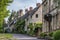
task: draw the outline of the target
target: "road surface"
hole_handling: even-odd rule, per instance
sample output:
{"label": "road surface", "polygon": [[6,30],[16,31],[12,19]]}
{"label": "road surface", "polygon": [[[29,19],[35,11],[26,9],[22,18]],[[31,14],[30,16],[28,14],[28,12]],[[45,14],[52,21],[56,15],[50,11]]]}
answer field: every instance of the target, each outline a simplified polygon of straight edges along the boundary
{"label": "road surface", "polygon": [[33,37],[23,34],[13,34],[13,38],[17,39],[18,40],[41,40],[36,38],[38,37]]}

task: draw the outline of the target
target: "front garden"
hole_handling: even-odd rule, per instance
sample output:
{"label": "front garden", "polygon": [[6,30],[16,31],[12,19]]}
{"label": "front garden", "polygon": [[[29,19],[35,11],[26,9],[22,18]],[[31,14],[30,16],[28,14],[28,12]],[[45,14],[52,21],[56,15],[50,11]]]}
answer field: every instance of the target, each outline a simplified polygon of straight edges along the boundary
{"label": "front garden", "polygon": [[60,40],[60,30],[56,30],[58,31],[51,32],[46,34],[47,33],[40,33],[40,39],[51,40]]}
{"label": "front garden", "polygon": [[15,28],[17,28],[12,32],[15,33],[19,33],[24,34],[25,33],[24,29],[25,25],[25,21],[24,20],[20,20],[16,22],[18,23],[15,24]]}
{"label": "front garden", "polygon": [[35,24],[31,23],[30,23],[28,27],[28,29],[27,34],[33,36],[37,36],[41,33],[38,33],[42,31],[42,23],[33,23]]}
{"label": "front garden", "polygon": [[13,38],[12,34],[8,34],[0,33],[0,40],[16,40],[14,39]]}

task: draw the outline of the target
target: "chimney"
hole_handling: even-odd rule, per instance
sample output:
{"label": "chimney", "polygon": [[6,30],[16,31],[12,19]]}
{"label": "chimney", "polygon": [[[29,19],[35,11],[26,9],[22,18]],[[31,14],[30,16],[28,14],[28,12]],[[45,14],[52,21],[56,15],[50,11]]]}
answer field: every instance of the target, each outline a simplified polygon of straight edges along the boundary
{"label": "chimney", "polygon": [[29,12],[28,11],[28,9],[25,9],[25,13]]}
{"label": "chimney", "polygon": [[22,13],[23,11],[21,8],[19,12]]}
{"label": "chimney", "polygon": [[31,7],[30,6],[29,11],[33,10],[33,7]]}
{"label": "chimney", "polygon": [[22,16],[23,16],[23,9],[20,9],[19,11],[19,15]]}
{"label": "chimney", "polygon": [[41,7],[39,6],[42,4],[38,3],[36,5],[37,7]]}

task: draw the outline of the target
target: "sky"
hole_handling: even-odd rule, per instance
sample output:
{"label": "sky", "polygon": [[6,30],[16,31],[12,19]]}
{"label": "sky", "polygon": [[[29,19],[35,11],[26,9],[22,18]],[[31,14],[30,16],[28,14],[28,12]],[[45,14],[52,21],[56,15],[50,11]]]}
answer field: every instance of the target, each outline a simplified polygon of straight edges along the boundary
{"label": "sky", "polygon": [[[36,7],[36,3],[42,3],[42,0],[14,0],[13,3],[9,4],[11,5],[6,8],[11,11],[13,11],[11,10],[17,11],[21,9],[25,10],[27,8],[31,7],[35,8]],[[8,17],[4,19],[7,21],[8,19]]]}
{"label": "sky", "polygon": [[15,10],[13,11],[18,11],[19,9],[23,9],[24,11],[25,8],[29,8],[31,6],[34,8],[36,5],[36,3],[42,3],[42,1],[40,0],[14,0],[12,4],[11,2],[11,5],[6,8],[10,10],[10,11]]}

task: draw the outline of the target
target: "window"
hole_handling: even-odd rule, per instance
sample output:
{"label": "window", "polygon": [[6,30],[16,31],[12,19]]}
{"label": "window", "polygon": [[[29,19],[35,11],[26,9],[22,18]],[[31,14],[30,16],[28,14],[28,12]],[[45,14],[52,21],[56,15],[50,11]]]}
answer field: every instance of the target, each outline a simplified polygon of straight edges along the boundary
{"label": "window", "polygon": [[31,17],[32,19],[32,16]]}
{"label": "window", "polygon": [[27,20],[28,22],[28,17]]}
{"label": "window", "polygon": [[38,14],[36,14],[36,18],[38,18]]}

